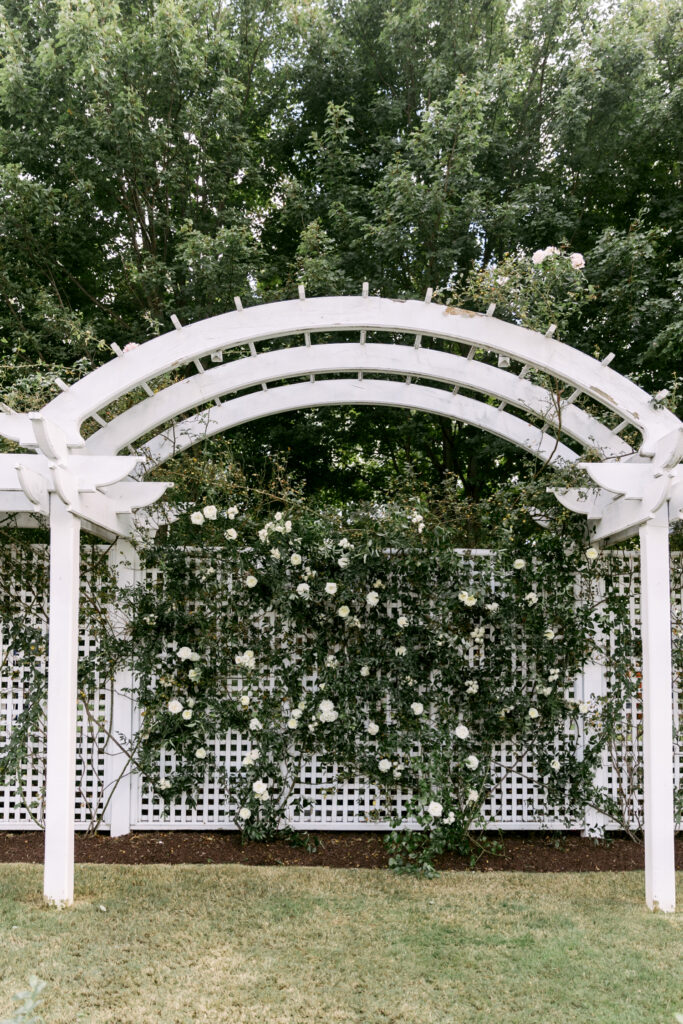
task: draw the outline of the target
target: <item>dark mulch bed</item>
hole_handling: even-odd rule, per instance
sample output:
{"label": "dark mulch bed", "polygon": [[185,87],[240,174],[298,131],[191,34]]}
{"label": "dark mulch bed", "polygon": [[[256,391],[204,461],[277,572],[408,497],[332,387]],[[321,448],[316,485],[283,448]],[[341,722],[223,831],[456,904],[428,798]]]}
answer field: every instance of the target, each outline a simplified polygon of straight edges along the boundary
{"label": "dark mulch bed", "polygon": [[[76,861],[81,863],[160,864],[204,864],[237,863],[255,865],[295,865],[343,868],[386,868],[388,857],[381,834],[358,832],[312,832],[300,837],[300,842],[309,842],[309,848],[282,841],[242,844],[238,833],[218,831],[133,832],[128,836],[116,838],[103,834],[88,838],[76,834]],[[643,868],[643,845],[620,836],[597,842],[574,833],[505,833],[501,838],[503,850],[501,855],[483,854],[476,864],[476,870],[487,871],[501,870],[551,872],[639,870]],[[41,862],[43,857],[43,832],[0,832],[0,862]],[[470,859],[447,854],[438,863],[439,868],[449,870],[470,869]],[[683,836],[676,841],[676,866],[683,870],[683,840]]]}

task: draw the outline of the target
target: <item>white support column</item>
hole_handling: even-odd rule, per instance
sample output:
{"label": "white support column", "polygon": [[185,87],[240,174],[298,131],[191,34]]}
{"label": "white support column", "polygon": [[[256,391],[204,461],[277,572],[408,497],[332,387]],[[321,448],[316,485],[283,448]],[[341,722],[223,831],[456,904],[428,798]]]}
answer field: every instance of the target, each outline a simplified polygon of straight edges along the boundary
{"label": "white support column", "polygon": [[[109,742],[105,754],[105,800],[110,800],[106,817],[109,822],[111,837],[126,835],[130,832],[131,802],[131,776],[126,753],[115,741],[121,741],[124,747],[132,742],[133,730],[133,675],[128,669],[120,669],[115,675],[112,702],[111,726],[113,737]],[[109,556],[109,561],[119,587],[134,587],[139,567],[139,560],[136,549],[128,540],[120,539],[112,546]],[[113,606],[109,610],[115,632],[119,633],[127,628],[127,621],[120,608]]]}
{"label": "white support column", "polygon": [[48,667],[46,801],[44,873],[44,897],[50,903],[61,906],[73,903],[74,876],[75,776],[77,708],[77,674],[80,558],[80,520],[71,513],[55,493],[50,498],[50,589]]}
{"label": "white support column", "polygon": [[[597,652],[593,660],[584,666],[582,677],[582,700],[588,704],[593,698],[603,698],[607,692],[607,683],[602,652],[607,639],[602,630],[596,630],[595,636]],[[603,836],[608,819],[606,815],[591,806],[587,806],[584,811],[584,825],[581,836],[588,837]],[[599,788],[604,789],[607,783],[607,753],[604,749],[601,754],[600,763],[595,773],[594,782]],[[586,743],[590,736],[590,729],[584,722],[581,727],[581,758]],[[604,598],[605,586],[604,578],[598,584],[598,596]]]}
{"label": "white support column", "polygon": [[649,908],[669,912],[675,910],[675,877],[674,842],[671,629],[668,508],[664,503],[654,518],[640,527],[641,573],[641,620],[643,663],[643,731],[645,863],[646,901]]}

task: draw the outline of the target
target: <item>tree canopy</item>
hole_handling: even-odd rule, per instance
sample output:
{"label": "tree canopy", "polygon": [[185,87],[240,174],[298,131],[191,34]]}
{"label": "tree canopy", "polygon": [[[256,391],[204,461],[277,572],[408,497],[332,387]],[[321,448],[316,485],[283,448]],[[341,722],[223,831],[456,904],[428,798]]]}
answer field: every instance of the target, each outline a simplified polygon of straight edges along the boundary
{"label": "tree canopy", "polygon": [[[560,339],[600,357],[614,351],[616,367],[652,391],[667,387],[678,402],[677,375],[683,344],[683,2],[560,0],[300,0],[2,0],[0,9],[0,379],[5,401],[17,408],[33,408],[54,394],[54,376],[76,376],[110,358],[110,343],[139,342],[170,328],[171,313],[188,323],[227,310],[236,294],[247,304],[294,297],[298,281],[312,294],[359,292],[364,279],[380,294],[420,298],[427,288],[481,310],[495,291],[499,315],[525,322],[554,303]],[[278,454],[317,491],[336,496],[362,495],[414,474],[433,484],[451,473],[470,497],[517,469],[518,458],[503,441],[484,439],[459,424],[391,410],[330,410],[299,413],[240,428],[229,441],[233,456],[262,469]],[[504,290],[511,276],[526,294],[522,272],[532,251],[551,245],[583,254],[585,266],[573,284],[556,275],[535,313]]]}

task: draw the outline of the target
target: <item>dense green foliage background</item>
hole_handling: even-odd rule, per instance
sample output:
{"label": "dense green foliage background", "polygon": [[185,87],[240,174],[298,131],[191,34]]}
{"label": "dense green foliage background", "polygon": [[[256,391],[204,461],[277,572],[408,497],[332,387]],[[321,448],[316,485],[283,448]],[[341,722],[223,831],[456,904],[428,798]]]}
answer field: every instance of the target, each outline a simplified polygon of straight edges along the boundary
{"label": "dense green foliage background", "polygon": [[[583,283],[557,336],[597,356],[616,351],[615,367],[654,391],[675,382],[683,344],[683,188],[683,3],[679,0],[596,2],[589,0],[309,0],[2,0],[0,15],[0,389],[14,408],[35,407],[54,393],[53,376],[79,375],[110,357],[109,344],[140,341],[170,327],[171,312],[187,323],[229,309],[235,294],[249,304],[294,296],[296,282],[304,280],[309,294],[359,292],[363,279],[383,295],[420,297],[428,285],[482,309],[481,274],[510,256],[563,242],[586,257]],[[473,498],[519,466],[502,441],[486,439],[455,423],[393,410],[307,411],[240,428],[231,447],[244,463],[264,465],[279,451],[315,492],[362,496],[414,472],[427,483],[453,473]],[[502,303],[498,315],[519,315]]]}

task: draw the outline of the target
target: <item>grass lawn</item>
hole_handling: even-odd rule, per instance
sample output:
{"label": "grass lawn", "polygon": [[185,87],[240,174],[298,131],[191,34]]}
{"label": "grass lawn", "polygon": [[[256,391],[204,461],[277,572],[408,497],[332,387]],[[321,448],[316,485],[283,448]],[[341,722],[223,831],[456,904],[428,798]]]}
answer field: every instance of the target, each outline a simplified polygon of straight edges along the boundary
{"label": "grass lawn", "polygon": [[650,913],[643,906],[643,874],[443,874],[431,882],[364,870],[222,866],[76,866],[77,903],[61,913],[41,904],[41,869],[33,864],[0,864],[0,1018],[12,1009],[11,994],[25,987],[30,972],[47,981],[43,1013],[46,1023],[144,1024],[445,1024],[673,1024],[674,1011],[683,1012],[683,918]]}

